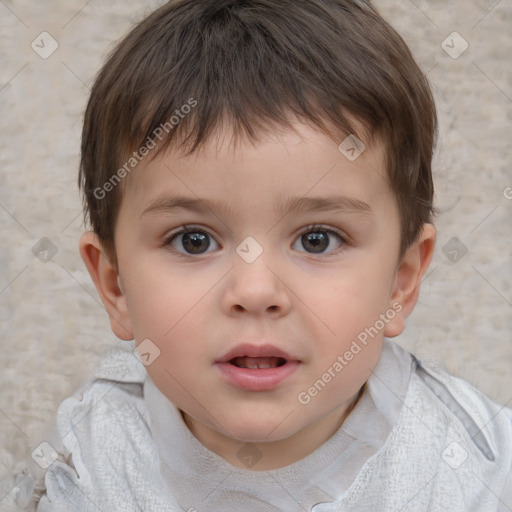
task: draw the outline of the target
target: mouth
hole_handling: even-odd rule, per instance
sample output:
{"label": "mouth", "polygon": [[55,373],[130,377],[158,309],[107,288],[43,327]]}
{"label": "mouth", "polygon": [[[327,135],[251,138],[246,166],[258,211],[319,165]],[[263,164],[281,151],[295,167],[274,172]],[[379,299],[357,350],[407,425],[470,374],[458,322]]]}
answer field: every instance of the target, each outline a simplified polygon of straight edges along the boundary
{"label": "mouth", "polygon": [[269,391],[276,388],[295,373],[299,367],[301,362],[295,357],[272,345],[262,345],[244,344],[236,347],[215,362],[218,369],[224,380],[232,385],[247,391]]}
{"label": "mouth", "polygon": [[289,354],[283,350],[273,345],[269,344],[260,345],[247,343],[241,344],[235,347],[218,359],[215,363],[229,363],[240,368],[249,368],[254,369],[261,368],[273,368],[282,366],[288,362],[300,362],[297,358]]}
{"label": "mouth", "polygon": [[286,364],[287,360],[282,357],[254,357],[245,356],[241,357],[235,357],[227,362],[239,368],[256,369],[263,369],[274,368],[282,366]]}

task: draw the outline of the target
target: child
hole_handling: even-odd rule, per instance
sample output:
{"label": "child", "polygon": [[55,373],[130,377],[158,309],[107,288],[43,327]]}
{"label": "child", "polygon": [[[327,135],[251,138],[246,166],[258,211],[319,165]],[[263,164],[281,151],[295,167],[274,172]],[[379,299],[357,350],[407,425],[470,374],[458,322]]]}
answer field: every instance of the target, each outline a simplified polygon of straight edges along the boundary
{"label": "child", "polygon": [[416,358],[388,340],[403,332],[405,320],[413,309],[434,248],[431,163],[436,129],[436,114],[429,86],[403,41],[367,2],[352,0],[173,0],[144,20],[118,46],[97,78],[85,115],[80,181],[93,231],[83,235],[79,249],[109,315],[113,332],[123,341],[135,340],[137,355],[121,349],[105,359],[95,378],[59,407],[54,433],[34,451],[28,471],[14,479],[23,510],[52,511],[395,511],[512,511],[512,411],[492,402],[463,380],[422,365]]}

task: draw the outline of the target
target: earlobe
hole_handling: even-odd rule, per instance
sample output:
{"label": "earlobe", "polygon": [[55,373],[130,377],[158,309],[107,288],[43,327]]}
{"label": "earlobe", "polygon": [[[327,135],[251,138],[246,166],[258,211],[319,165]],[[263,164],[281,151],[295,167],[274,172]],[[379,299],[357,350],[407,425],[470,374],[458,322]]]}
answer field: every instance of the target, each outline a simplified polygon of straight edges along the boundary
{"label": "earlobe", "polygon": [[405,326],[405,320],[415,307],[418,298],[421,282],[428,268],[433,256],[435,246],[436,232],[433,225],[426,223],[423,227],[419,237],[407,250],[400,263],[396,272],[394,286],[390,302],[397,313],[393,319],[387,324],[383,335],[389,338],[400,335]]}
{"label": "earlobe", "polygon": [[122,289],[117,271],[104,252],[102,245],[97,235],[92,232],[86,232],[81,236],[79,247],[80,253],[108,314],[112,330],[117,337],[123,340],[132,340],[134,337],[130,319],[128,313],[126,298]]}

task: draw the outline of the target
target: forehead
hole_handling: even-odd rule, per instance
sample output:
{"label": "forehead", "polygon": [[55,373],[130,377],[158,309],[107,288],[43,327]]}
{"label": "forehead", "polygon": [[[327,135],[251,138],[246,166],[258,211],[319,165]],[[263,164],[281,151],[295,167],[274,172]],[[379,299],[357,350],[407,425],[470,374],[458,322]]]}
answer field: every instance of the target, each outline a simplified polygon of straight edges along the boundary
{"label": "forehead", "polygon": [[[374,203],[390,192],[385,168],[384,147],[378,138],[370,141],[366,138],[361,146],[354,145],[355,138],[343,136],[338,140],[307,125],[296,123],[291,129],[284,128],[261,135],[258,140],[238,139],[230,131],[220,131],[197,150],[187,155],[184,150],[170,148],[153,158],[146,158],[136,167],[125,184],[123,202],[129,201],[140,214],[152,204],[171,195],[196,199],[196,203],[206,198],[219,209],[225,208],[226,213],[236,213],[230,207],[240,203],[248,205],[256,200],[260,202],[268,200],[267,206],[280,211],[300,205],[289,198],[301,199],[304,207],[309,197],[321,200],[322,196],[346,194],[353,207],[370,202]],[[318,210],[322,207],[317,201]]]}

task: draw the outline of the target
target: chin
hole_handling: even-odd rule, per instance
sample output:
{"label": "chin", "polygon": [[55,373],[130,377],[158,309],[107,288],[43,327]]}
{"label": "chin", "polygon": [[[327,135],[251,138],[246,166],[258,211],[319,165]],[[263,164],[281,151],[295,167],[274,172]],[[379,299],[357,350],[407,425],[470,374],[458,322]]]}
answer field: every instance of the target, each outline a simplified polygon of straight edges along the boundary
{"label": "chin", "polygon": [[[293,425],[288,422],[287,413],[270,414],[258,413],[256,410],[255,414],[239,416],[223,424],[229,432],[225,432],[226,435],[241,442],[250,443],[260,443],[278,441],[291,437],[298,431],[297,427],[298,423],[294,420]],[[295,415],[290,414],[290,418]]]}

